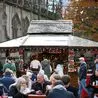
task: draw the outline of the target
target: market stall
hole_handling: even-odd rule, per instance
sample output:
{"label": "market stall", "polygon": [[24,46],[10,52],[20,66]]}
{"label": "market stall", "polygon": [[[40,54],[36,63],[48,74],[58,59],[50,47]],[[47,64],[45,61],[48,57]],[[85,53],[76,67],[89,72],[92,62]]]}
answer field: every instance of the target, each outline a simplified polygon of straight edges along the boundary
{"label": "market stall", "polygon": [[44,57],[48,58],[51,62],[51,64],[54,70],[56,64],[55,63],[56,58],[60,57],[61,58],[63,59],[65,67],[64,68],[64,72],[69,74],[77,71],[78,63],[78,59],[81,55],[82,53],[86,58],[88,63],[91,62],[93,62],[95,55],[98,54],[98,42],[96,42],[86,39],[81,38],[73,35],[73,24],[71,20],[60,20],[56,21],[48,20],[32,20],[30,25],[28,29],[27,35],[23,37],[11,40],[6,42],[0,43],[0,52],[1,56],[0,58],[5,57],[8,55],[16,57],[20,57],[22,54],[25,63],[29,62],[30,60],[31,55],[35,54],[39,54],[38,55],[40,62],[43,58]]}

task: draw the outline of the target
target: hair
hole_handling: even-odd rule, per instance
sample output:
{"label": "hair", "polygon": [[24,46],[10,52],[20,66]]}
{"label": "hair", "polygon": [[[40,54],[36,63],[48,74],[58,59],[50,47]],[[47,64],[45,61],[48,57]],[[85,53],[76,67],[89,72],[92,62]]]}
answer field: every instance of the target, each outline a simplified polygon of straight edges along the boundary
{"label": "hair", "polygon": [[54,85],[55,86],[60,85],[64,86],[64,84],[61,80],[57,80]]}
{"label": "hair", "polygon": [[29,80],[29,76],[25,75],[22,75],[22,76],[25,80],[28,87],[29,82],[30,78]]}
{"label": "hair", "polygon": [[23,77],[19,77],[16,82],[16,86],[18,91],[20,90],[21,83],[24,81],[26,81]]}
{"label": "hair", "polygon": [[62,80],[61,79],[60,75],[56,74],[54,74],[53,78],[54,76],[54,79],[58,80]]}
{"label": "hair", "polygon": [[44,74],[40,72],[36,75],[39,76],[44,77]]}
{"label": "hair", "polygon": [[55,80],[61,80],[61,79],[60,75],[56,74],[52,74],[50,77],[50,81],[53,77]]}
{"label": "hair", "polygon": [[63,75],[61,79],[63,81],[64,85],[68,85],[66,84],[70,83],[70,76],[68,75]]}
{"label": "hair", "polygon": [[4,74],[5,75],[9,75],[13,74],[13,71],[8,68],[6,68]]}

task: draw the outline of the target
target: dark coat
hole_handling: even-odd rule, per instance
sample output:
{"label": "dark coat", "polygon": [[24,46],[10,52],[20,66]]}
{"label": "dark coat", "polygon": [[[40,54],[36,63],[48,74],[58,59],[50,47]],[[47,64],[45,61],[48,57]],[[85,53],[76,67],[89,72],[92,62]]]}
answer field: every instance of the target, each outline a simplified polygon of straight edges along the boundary
{"label": "dark coat", "polygon": [[15,97],[19,92],[17,89],[16,85],[11,85],[10,89],[9,90],[9,96],[13,96],[13,98],[15,98]]}
{"label": "dark coat", "polygon": [[70,86],[66,88],[68,92],[69,91],[72,92],[74,94],[75,98],[78,98],[78,88],[74,87],[70,85]]}
{"label": "dark coat", "polygon": [[36,91],[41,90],[44,95],[46,92],[46,86],[52,84],[48,81],[44,81],[43,85],[37,82],[36,82],[32,85],[32,89],[34,89]]}
{"label": "dark coat", "polygon": [[44,72],[48,77],[49,78],[51,74],[51,69],[50,68],[51,66],[49,60],[45,59],[40,63],[42,64],[42,68],[44,71]]}
{"label": "dark coat", "polygon": [[9,92],[9,96],[12,96],[14,98],[28,98],[28,95],[27,94],[25,95],[19,92],[17,89],[16,85],[11,85]]}
{"label": "dark coat", "polygon": [[28,96],[23,94],[19,92],[15,95],[15,97],[13,98],[28,98]]}
{"label": "dark coat", "polygon": [[58,85],[56,86],[52,89],[50,90],[47,96],[47,98],[75,98],[75,96],[73,95],[74,94],[68,91],[61,85]]}
{"label": "dark coat", "polygon": [[84,61],[84,63],[81,63],[79,71],[79,80],[86,79],[87,69],[87,65]]}

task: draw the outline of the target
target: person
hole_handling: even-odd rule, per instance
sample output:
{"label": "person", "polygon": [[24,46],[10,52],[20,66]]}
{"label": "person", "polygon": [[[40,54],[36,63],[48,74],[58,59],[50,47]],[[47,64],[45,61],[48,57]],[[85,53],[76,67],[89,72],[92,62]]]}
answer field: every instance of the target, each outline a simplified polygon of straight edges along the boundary
{"label": "person", "polygon": [[54,86],[56,82],[56,81],[61,80],[61,79],[60,75],[56,74],[52,74],[50,77],[50,79],[51,85],[47,85],[46,90],[46,94],[50,93],[49,92]]}
{"label": "person", "polygon": [[7,68],[5,71],[4,75],[1,79],[0,77],[0,83],[2,83],[7,90],[6,94],[7,93],[9,93],[9,86],[14,83],[15,83],[15,80],[12,75],[12,71],[11,70]]}
{"label": "person", "polygon": [[23,77],[26,81],[27,86],[29,89],[30,91],[31,89],[32,83],[33,83],[31,79],[31,74],[30,76],[27,74],[25,75],[20,76]]}
{"label": "person", "polygon": [[57,74],[52,74],[50,77],[51,87],[52,87],[56,84],[54,83],[58,80],[61,80],[61,76]]}
{"label": "person", "polygon": [[93,72],[91,78],[91,83],[93,86],[92,85],[93,90],[93,94],[92,94],[94,97],[94,94],[98,93],[98,88],[93,87],[97,85],[98,85],[98,55],[96,55],[96,57],[94,61],[93,70],[92,68]]}
{"label": "person", "polygon": [[44,75],[44,79],[47,81],[49,81],[49,79],[47,75],[45,74],[44,70],[40,70],[39,73],[40,75],[40,73]]}
{"label": "person", "polygon": [[44,72],[47,76],[49,78],[52,72],[52,67],[51,69],[50,61],[48,59],[44,59],[42,62],[41,60],[42,70],[44,70]]}
{"label": "person", "polygon": [[14,72],[16,75],[16,68],[15,64],[12,63],[12,57],[8,57],[7,60],[7,61],[3,66],[3,72],[5,72],[6,68],[8,68]]}
{"label": "person", "polygon": [[46,92],[46,86],[52,84],[50,82],[45,80],[44,77],[44,75],[40,73],[37,75],[37,81],[36,82],[32,84],[32,89],[36,90],[35,91],[35,94],[45,94]]}
{"label": "person", "polygon": [[70,76],[68,75],[63,75],[61,78],[62,82],[63,80],[64,85],[67,90],[68,91],[72,92],[74,94],[75,98],[78,98],[78,88],[74,87],[70,84]]}
{"label": "person", "polygon": [[78,80],[79,84],[79,93],[78,91],[79,96],[81,96],[83,88],[85,88],[85,90],[86,90],[85,86],[86,88],[86,80],[85,82],[86,78],[87,70],[87,65],[85,61],[85,58],[83,57],[81,57],[79,58],[80,62],[80,66],[78,74],[79,78],[79,82]]}
{"label": "person", "polygon": [[61,76],[65,75],[64,74],[63,69],[64,64],[63,66],[63,61],[59,59],[58,58],[57,65],[55,71],[57,73]]}
{"label": "person", "polygon": [[32,58],[33,59],[30,64],[30,68],[34,73],[34,70],[37,74],[42,68],[40,61],[38,59],[37,55],[33,55]]}
{"label": "person", "polygon": [[27,82],[23,77],[19,77],[15,83],[11,85],[10,84],[9,91],[9,96],[12,96],[14,98],[27,98],[27,94],[31,92],[31,91],[28,87]]}
{"label": "person", "polygon": [[4,76],[3,75],[3,66],[1,60],[0,62],[0,77]]}
{"label": "person", "polygon": [[0,83],[0,96],[4,95],[3,94],[3,90],[4,88],[2,83]]}
{"label": "person", "polygon": [[49,91],[48,95],[46,95],[46,98],[75,98],[73,94],[73,93],[70,92],[66,90],[66,88],[64,86],[63,82],[61,80],[57,80],[55,83],[54,87]]}

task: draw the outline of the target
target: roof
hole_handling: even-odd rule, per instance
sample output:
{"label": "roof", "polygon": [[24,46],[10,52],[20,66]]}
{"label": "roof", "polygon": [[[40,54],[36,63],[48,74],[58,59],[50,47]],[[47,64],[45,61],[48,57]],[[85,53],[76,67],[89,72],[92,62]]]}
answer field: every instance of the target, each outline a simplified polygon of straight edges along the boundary
{"label": "roof", "polygon": [[9,47],[17,47],[21,46],[28,36],[23,36],[25,37],[22,37],[14,39],[4,42],[0,43],[0,48],[2,48],[3,46],[3,48],[7,47],[11,48]]}
{"label": "roof", "polygon": [[29,35],[19,38],[15,39],[5,42],[4,42],[0,44],[0,48],[9,47],[24,47],[29,46],[34,47],[38,46],[45,47],[43,46],[48,47],[46,46],[52,47],[50,46],[57,47],[55,46],[59,47],[63,46],[64,47],[98,47],[98,42],[96,42],[89,40],[81,38],[76,36],[68,35],[58,35],[60,36],[56,35],[50,35],[46,34],[48,35]]}
{"label": "roof", "polygon": [[38,33],[50,33],[48,34],[55,33],[63,33],[67,34],[68,33],[72,33],[72,30],[73,24],[72,20],[32,20],[28,29],[28,32],[27,33],[31,34],[35,33],[33,34]]}
{"label": "roof", "polygon": [[23,37],[19,38],[4,42],[0,44],[0,48],[15,47],[23,47],[32,46],[30,47],[43,46],[41,47],[45,46],[45,47],[49,46],[49,47],[51,46],[56,47],[54,46],[62,47],[60,46],[67,47],[98,47],[98,42],[90,41],[92,40],[85,39],[75,36],[71,35],[72,33],[72,29],[73,25],[72,20],[32,20],[28,29],[28,35]]}

